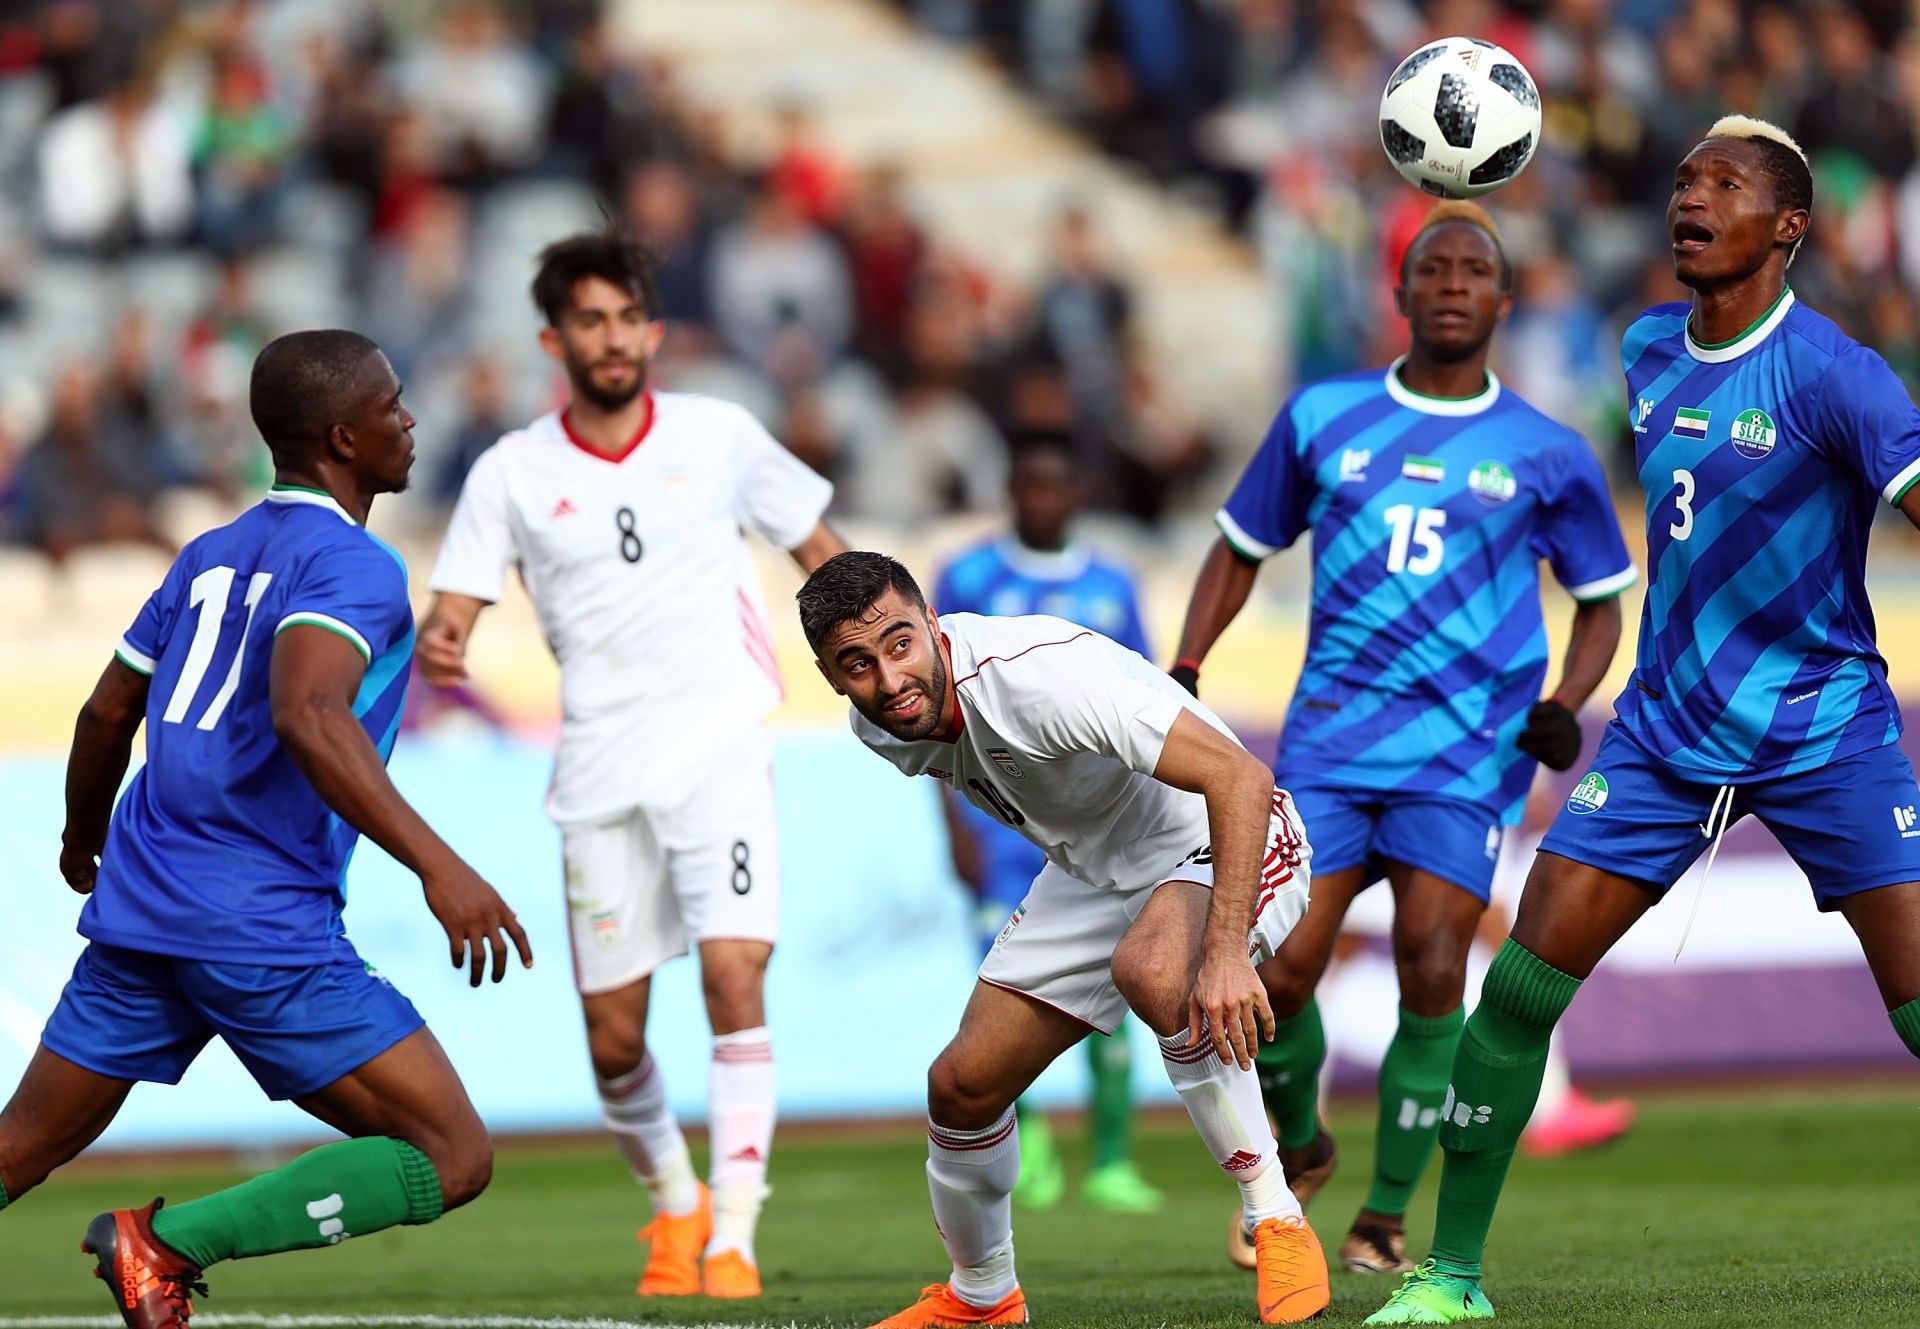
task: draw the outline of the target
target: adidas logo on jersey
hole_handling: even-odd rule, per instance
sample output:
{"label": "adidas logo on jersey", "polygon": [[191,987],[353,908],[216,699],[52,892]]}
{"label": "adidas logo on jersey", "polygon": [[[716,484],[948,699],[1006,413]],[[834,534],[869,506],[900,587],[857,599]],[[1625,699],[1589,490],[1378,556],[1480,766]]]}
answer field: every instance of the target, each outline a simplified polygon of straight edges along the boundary
{"label": "adidas logo on jersey", "polygon": [[578,509],[569,499],[562,497],[550,513],[550,519],[557,519],[578,513]]}

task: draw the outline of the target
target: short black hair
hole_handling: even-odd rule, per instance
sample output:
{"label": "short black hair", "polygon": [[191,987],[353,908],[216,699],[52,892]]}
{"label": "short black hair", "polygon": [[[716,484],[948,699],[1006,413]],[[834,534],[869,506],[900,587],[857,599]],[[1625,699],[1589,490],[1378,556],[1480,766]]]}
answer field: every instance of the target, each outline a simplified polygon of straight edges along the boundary
{"label": "short black hair", "polygon": [[1009,440],[1008,455],[1010,466],[1016,466],[1029,459],[1052,457],[1062,459],[1071,467],[1077,458],[1074,442],[1070,434],[1062,430],[1036,429],[1017,433]]}
{"label": "short black hair", "polygon": [[1755,149],[1760,170],[1768,179],[1773,189],[1777,205],[1788,210],[1806,211],[1811,220],[1814,197],[1814,183],[1808,162],[1796,151],[1785,144],[1769,138],[1755,136],[1741,139]]}
{"label": "short black hair", "polygon": [[291,332],[272,341],[257,355],[250,376],[249,409],[256,428],[277,463],[297,461],[322,444],[333,426],[347,421],[358,413],[365,390],[360,373],[369,356],[381,352],[377,344],[364,335],[343,328]]}
{"label": "short black hair", "polygon": [[815,569],[796,595],[803,632],[817,655],[824,640],[838,625],[864,616],[888,590],[897,591],[916,607],[924,610],[927,603],[919,585],[903,564],[889,556],[873,551],[847,551],[829,558]]}
{"label": "short black hair", "polygon": [[575,289],[580,282],[594,277],[605,281],[635,298],[651,320],[659,316],[659,306],[655,261],[644,245],[623,230],[611,228],[569,236],[546,247],[539,256],[538,268],[531,287],[532,298],[551,326],[558,326],[572,306]]}

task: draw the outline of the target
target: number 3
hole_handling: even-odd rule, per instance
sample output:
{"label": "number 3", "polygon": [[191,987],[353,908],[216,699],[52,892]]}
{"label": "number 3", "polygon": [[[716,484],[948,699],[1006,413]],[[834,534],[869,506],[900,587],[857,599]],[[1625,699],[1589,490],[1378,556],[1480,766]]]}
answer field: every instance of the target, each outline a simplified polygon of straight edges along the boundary
{"label": "number 3", "polygon": [[1694,525],[1694,512],[1691,502],[1695,494],[1695,479],[1687,469],[1676,469],[1673,473],[1673,482],[1680,487],[1675,497],[1675,503],[1681,518],[1670,526],[1670,534],[1675,541],[1686,541],[1691,537]]}

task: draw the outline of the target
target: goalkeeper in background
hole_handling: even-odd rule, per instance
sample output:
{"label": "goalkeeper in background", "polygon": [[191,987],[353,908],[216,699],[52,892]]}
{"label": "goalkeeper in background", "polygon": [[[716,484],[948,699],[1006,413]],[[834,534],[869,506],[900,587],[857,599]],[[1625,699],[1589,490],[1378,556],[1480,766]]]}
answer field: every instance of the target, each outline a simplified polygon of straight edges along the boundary
{"label": "goalkeeper in background", "polygon": [[[1007,615],[1049,614],[1089,627],[1150,659],[1132,572],[1098,558],[1068,530],[1083,500],[1068,441],[1042,435],[1017,447],[1009,477],[1012,530],[959,552],[937,578],[935,611]],[[1161,1208],[1163,1196],[1143,1179],[1131,1160],[1132,1109],[1129,1031],[1124,1024],[1112,1036],[1093,1033],[1085,1041],[1091,1081],[1092,1167],[1081,1188],[1086,1202],[1114,1212],[1151,1213]],[[941,795],[956,872],[977,895],[981,948],[988,948],[1029,890],[1045,859],[1028,839],[945,789]],[[1012,1197],[1026,1209],[1051,1209],[1065,1196],[1064,1170],[1044,1114],[1017,1102],[1022,1169]]]}
{"label": "goalkeeper in background", "polygon": [[[1576,713],[1608,671],[1622,631],[1617,595],[1635,580],[1596,456],[1582,438],[1505,390],[1487,365],[1492,335],[1511,307],[1512,271],[1490,218],[1476,204],[1439,204],[1404,253],[1395,301],[1409,323],[1410,351],[1390,366],[1305,385],[1289,398],[1217,519],[1220,535],[1204,563],[1189,607],[1174,676],[1195,690],[1206,653],[1246,601],[1261,562],[1313,530],[1313,592],[1308,652],[1281,739],[1275,779],[1294,793],[1316,850],[1310,909],[1261,970],[1280,1027],[1257,1057],[1263,1092],[1275,1120],[1286,1175],[1304,1205],[1333,1173],[1336,1149],[1319,1122],[1315,1090],[1327,1044],[1314,996],[1347,910],[1359,893],[1384,877],[1394,897],[1393,953],[1401,997],[1397,1031],[1382,1063],[1373,1183],[1339,1254],[1354,1272],[1405,1272],[1404,1211],[1436,1142],[1439,1114],[1461,1026],[1466,956],[1488,898],[1504,827],[1518,823],[1537,759],[1563,771],[1580,755]],[[1576,603],[1571,639],[1556,689],[1542,696],[1548,661],[1536,563],[1543,557]],[[1252,1265],[1239,1217],[1229,1232],[1229,1257]]]}

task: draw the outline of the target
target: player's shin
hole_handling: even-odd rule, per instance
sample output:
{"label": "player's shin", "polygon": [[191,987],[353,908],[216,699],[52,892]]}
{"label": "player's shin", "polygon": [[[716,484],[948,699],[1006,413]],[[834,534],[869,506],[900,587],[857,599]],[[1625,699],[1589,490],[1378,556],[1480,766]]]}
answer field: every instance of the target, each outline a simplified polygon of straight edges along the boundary
{"label": "player's shin", "polygon": [[[1889,1018],[1906,1048],[1916,1057],[1920,1057],[1920,997],[1890,1012]],[[4,1196],[0,1196],[0,1206],[4,1206]]]}
{"label": "player's shin", "polygon": [[936,1225],[953,1266],[950,1287],[957,1296],[974,1306],[994,1306],[1016,1287],[1011,1220],[1011,1193],[1019,1174],[1019,1139],[1012,1107],[990,1126],[974,1131],[955,1130],[929,1121],[928,1181]]}
{"label": "player's shin", "polygon": [[1439,1124],[1439,1114],[1465,1017],[1463,1007],[1440,1017],[1424,1017],[1402,1009],[1396,1034],[1383,1058],[1379,1081],[1379,1109],[1373,1182],[1364,1207],[1373,1213],[1388,1216],[1402,1215],[1434,1148]]}
{"label": "player's shin", "polygon": [[1239,1185],[1248,1228],[1270,1218],[1298,1217],[1301,1208],[1288,1187],[1272,1133],[1268,1127],[1256,1074],[1220,1058],[1204,1028],[1199,1042],[1190,1047],[1185,1029],[1158,1040],[1167,1072],[1201,1138],[1223,1171]]}
{"label": "player's shin", "polygon": [[1319,1131],[1318,1078],[1326,1053],[1325,1031],[1316,1001],[1311,997],[1295,1016],[1277,1019],[1274,1041],[1260,1045],[1255,1068],[1262,1097],[1275,1122],[1279,1141],[1286,1149],[1300,1150],[1314,1143]]}
{"label": "player's shin", "polygon": [[776,1115],[775,1069],[769,1034],[765,1025],[720,1035],[714,1038],[710,1076],[711,1160],[710,1185],[713,1197],[714,1229],[706,1251],[707,1255],[735,1249],[752,1261],[755,1226],[767,1192],[766,1177]]}
{"label": "player's shin", "polygon": [[1581,984],[1508,938],[1489,967],[1480,1002],[1465,1025],[1441,1111],[1440,1140],[1445,1154],[1432,1252],[1441,1273],[1477,1279],[1488,1231],[1516,1144],[1533,1111],[1542,1080],[1552,1030]]}
{"label": "player's shin", "polygon": [[632,1072],[613,1080],[597,1079],[604,1126],[610,1131],[637,1180],[648,1190],[656,1214],[686,1214],[699,1204],[698,1183],[683,1133],[667,1102],[662,1078],[650,1052]]}
{"label": "player's shin", "polygon": [[384,1136],[339,1141],[306,1153],[281,1168],[209,1196],[160,1209],[153,1217],[153,1230],[162,1242],[200,1268],[225,1260],[331,1245],[398,1225],[431,1223],[443,1212],[442,1185],[431,1161],[416,1146]]}

